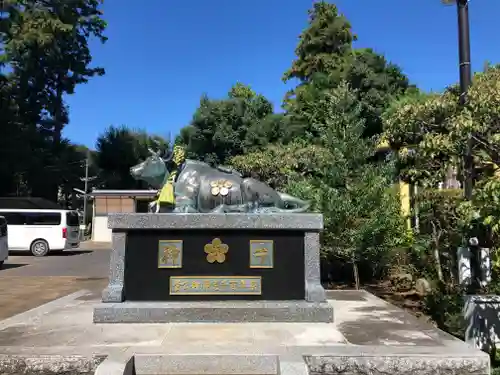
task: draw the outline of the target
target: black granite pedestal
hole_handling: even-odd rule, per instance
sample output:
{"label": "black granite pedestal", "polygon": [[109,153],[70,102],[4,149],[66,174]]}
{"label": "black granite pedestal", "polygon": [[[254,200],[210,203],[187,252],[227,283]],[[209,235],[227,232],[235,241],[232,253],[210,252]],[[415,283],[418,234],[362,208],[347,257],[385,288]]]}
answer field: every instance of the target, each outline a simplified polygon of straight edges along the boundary
{"label": "black granite pedestal", "polygon": [[266,321],[333,322],[333,309],[327,302],[319,277],[319,232],[322,228],[322,214],[115,214],[109,216],[109,226],[113,231],[113,244],[109,284],[103,293],[103,303],[94,309],[94,322],[191,322],[196,321],[215,322]]}

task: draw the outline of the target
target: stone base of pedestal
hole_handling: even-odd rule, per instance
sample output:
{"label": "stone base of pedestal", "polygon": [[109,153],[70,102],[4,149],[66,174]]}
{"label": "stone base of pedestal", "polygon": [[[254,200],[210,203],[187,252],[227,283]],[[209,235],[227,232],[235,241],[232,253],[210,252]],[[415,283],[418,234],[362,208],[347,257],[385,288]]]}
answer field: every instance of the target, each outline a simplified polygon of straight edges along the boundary
{"label": "stone base of pedestal", "polygon": [[137,302],[105,303],[97,305],[94,309],[93,319],[95,323],[172,323],[195,322],[229,323],[238,322],[318,322],[329,323],[334,321],[333,307],[328,303],[318,303],[303,301],[214,301],[194,302]]}

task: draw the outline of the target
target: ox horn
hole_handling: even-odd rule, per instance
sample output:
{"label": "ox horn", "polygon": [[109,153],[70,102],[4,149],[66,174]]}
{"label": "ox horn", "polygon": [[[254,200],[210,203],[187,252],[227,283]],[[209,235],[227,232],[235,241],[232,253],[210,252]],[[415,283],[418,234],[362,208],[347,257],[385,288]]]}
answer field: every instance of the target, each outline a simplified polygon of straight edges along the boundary
{"label": "ox horn", "polygon": [[161,158],[166,162],[170,162],[172,160],[173,156],[173,150],[168,150],[168,148],[165,152],[164,156]]}
{"label": "ox horn", "polygon": [[158,156],[159,154],[160,153],[153,150],[153,149],[148,147],[148,149],[149,153],[153,156]]}

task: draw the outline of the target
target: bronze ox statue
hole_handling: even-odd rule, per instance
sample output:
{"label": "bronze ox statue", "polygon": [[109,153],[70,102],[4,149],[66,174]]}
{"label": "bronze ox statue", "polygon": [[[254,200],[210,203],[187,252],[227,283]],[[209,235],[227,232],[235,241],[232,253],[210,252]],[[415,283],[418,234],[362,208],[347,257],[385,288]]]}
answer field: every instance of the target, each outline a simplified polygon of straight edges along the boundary
{"label": "bronze ox statue", "polygon": [[[207,213],[228,213],[232,212],[273,213],[279,212],[296,213],[305,212],[309,207],[309,203],[284,193],[276,191],[266,184],[253,178],[243,178],[241,174],[234,169],[221,166],[214,168],[207,163],[184,158],[184,150],[177,145],[168,156],[162,157],[159,152],[149,150],[151,155],[144,161],[130,169],[130,173],[135,179],[145,181],[154,188],[159,189],[159,199],[150,205],[150,212]],[[175,166],[175,170],[169,171],[166,164],[173,161]],[[165,191],[170,198],[162,199]],[[168,189],[172,190],[168,195]]]}

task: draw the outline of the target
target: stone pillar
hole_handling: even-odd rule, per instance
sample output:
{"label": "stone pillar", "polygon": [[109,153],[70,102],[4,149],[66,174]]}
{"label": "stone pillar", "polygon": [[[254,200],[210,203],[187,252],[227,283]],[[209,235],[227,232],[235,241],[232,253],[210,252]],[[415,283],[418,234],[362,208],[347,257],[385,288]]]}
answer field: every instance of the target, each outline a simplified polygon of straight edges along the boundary
{"label": "stone pillar", "polygon": [[304,255],[305,277],[305,300],[309,302],[326,302],[326,292],[321,284],[320,269],[320,236],[319,232],[306,232],[304,239]]}
{"label": "stone pillar", "polygon": [[123,302],[124,298],[123,290],[124,286],[125,251],[126,245],[126,232],[112,232],[112,249],[110,259],[109,282],[107,287],[102,291],[102,302],[107,303]]}
{"label": "stone pillar", "polygon": [[471,267],[470,262],[471,252],[469,248],[459,247],[457,250],[457,254],[458,276],[458,280],[460,285],[465,286],[470,285],[471,281]]}
{"label": "stone pillar", "polygon": [[[470,249],[461,247],[457,249],[458,278],[460,285],[465,286],[470,285],[472,276],[471,267],[471,261],[472,253]],[[483,287],[487,285],[491,282],[491,257],[489,248],[480,248],[480,267],[481,273],[480,278],[480,282]]]}

